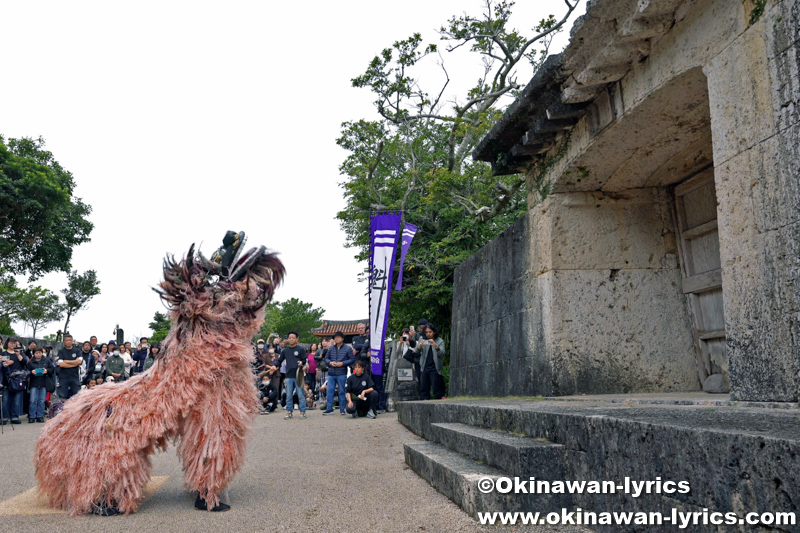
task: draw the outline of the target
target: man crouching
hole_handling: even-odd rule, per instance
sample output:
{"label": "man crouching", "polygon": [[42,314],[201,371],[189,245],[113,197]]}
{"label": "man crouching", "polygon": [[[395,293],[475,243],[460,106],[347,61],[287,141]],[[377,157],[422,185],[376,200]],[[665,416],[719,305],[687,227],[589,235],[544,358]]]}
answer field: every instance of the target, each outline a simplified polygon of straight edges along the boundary
{"label": "man crouching", "polygon": [[374,384],[369,374],[365,373],[366,366],[366,362],[362,360],[357,360],[354,367],[353,372],[347,379],[345,389],[348,394],[348,403],[346,408],[346,412],[352,414],[353,418],[366,416],[372,419],[376,418],[375,411],[378,405],[379,395],[374,389]]}

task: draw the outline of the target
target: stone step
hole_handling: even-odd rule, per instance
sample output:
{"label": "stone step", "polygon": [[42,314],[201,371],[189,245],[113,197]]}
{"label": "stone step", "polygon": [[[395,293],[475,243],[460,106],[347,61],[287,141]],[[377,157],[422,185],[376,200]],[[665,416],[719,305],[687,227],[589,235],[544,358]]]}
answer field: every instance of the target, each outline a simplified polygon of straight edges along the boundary
{"label": "stone step", "polygon": [[431,423],[431,441],[464,455],[476,461],[485,463],[499,469],[513,477],[527,478],[532,477],[549,481],[565,479],[563,454],[564,446],[544,440],[518,436],[507,432],[486,429],[459,423]]}
{"label": "stone step", "polygon": [[[565,480],[621,482],[626,477],[635,480],[687,481],[692,489],[687,493],[634,495],[619,493],[577,493],[572,495],[573,505],[593,512],[617,511],[670,513],[674,507],[683,512],[754,512],[758,513],[795,511],[800,504],[800,460],[800,421],[797,410],[698,404],[644,405],[586,401],[548,401],[499,398],[456,401],[405,402],[398,406],[398,420],[414,433],[427,440],[434,440],[436,424],[456,422],[476,427],[497,429],[539,437],[564,445]],[[625,528],[616,526],[603,531],[643,531],[638,526]],[[692,531],[717,531],[717,526],[695,526]],[[800,526],[794,525],[782,530],[800,532]]]}
{"label": "stone step", "polygon": [[506,473],[488,465],[479,463],[463,455],[431,442],[404,444],[405,460],[412,470],[474,518],[478,519],[477,513],[499,511],[510,512],[521,511],[560,512],[562,507],[572,507],[563,495],[541,494],[543,495],[527,494],[501,493],[495,490],[484,492],[480,490],[479,483],[486,478],[491,479],[493,485],[500,477],[509,477]]}

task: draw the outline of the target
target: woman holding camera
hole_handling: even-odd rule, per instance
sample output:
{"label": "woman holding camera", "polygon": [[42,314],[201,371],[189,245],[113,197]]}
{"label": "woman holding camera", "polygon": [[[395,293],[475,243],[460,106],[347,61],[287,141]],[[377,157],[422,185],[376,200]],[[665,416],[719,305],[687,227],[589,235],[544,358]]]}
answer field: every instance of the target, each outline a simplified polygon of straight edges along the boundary
{"label": "woman holding camera", "polygon": [[29,386],[30,398],[28,420],[29,423],[37,422],[44,423],[44,410],[46,395],[46,380],[54,378],[54,366],[51,359],[43,357],[43,349],[38,347],[34,349],[33,358],[27,362],[26,369],[31,373]]}
{"label": "woman holding camera", "polygon": [[416,350],[420,355],[420,400],[426,400],[430,399],[430,390],[432,384],[434,400],[443,398],[445,394],[444,385],[444,379],[442,373],[443,358],[445,351],[445,341],[438,336],[438,330],[435,326],[428,324],[425,331],[426,337],[417,342]]}
{"label": "woman holding camera", "polygon": [[27,380],[27,374],[25,369],[28,359],[23,355],[22,347],[15,338],[7,338],[5,345],[5,351],[2,355],[3,375],[3,403],[2,422],[4,426],[10,418],[12,424],[19,424],[22,411],[22,402]]}

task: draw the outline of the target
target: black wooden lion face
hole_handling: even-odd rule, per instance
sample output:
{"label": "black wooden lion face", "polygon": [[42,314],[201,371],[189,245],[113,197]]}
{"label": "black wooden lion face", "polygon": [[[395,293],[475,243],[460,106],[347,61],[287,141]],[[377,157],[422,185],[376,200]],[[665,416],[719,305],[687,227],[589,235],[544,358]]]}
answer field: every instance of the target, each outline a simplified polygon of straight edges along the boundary
{"label": "black wooden lion face", "polygon": [[285,268],[275,253],[270,252],[264,247],[252,248],[243,254],[244,233],[235,234],[228,232],[221,248],[213,254],[211,260],[207,259],[192,245],[183,261],[176,261],[174,257],[167,257],[164,262],[164,279],[156,290],[174,313],[185,318],[234,323],[244,314],[252,316],[271,300],[275,290],[285,275]]}

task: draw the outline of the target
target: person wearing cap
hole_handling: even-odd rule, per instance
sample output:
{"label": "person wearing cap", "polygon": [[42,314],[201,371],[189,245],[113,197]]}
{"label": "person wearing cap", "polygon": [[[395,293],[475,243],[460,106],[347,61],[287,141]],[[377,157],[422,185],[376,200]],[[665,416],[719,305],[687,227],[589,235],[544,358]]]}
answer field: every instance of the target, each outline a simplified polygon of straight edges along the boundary
{"label": "person wearing cap", "polygon": [[[425,332],[428,322],[426,319],[423,318],[418,321],[417,330],[413,337],[414,343],[418,342],[427,338]],[[412,349],[416,345],[411,345]]]}
{"label": "person wearing cap", "polygon": [[344,416],[347,402],[345,389],[347,377],[347,368],[355,362],[355,356],[350,346],[344,344],[344,333],[338,330],[334,335],[334,343],[329,346],[325,359],[328,369],[328,373],[326,385],[327,389],[327,397],[326,410],[322,415],[329,415],[333,413],[334,392],[338,384],[339,396],[339,404],[340,414]]}
{"label": "person wearing cap", "polygon": [[254,351],[254,360],[252,364],[254,372],[257,374],[263,371],[267,363],[266,353],[265,347],[266,343],[265,343],[264,339],[258,339],[255,346]]}
{"label": "person wearing cap", "polygon": [[87,381],[96,379],[98,375],[103,375],[104,371],[104,362],[101,358],[99,350],[95,349],[91,352],[92,361],[91,366],[87,366]]}

